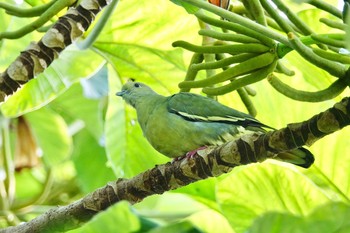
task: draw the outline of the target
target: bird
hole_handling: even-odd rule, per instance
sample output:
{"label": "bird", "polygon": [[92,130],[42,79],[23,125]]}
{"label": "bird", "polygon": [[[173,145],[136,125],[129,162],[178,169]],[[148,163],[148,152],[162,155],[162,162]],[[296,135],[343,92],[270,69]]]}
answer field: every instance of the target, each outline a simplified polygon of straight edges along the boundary
{"label": "bird", "polygon": [[[266,133],[266,128],[272,128],[262,123],[250,115],[239,111],[224,105],[211,98],[197,94],[185,92],[181,92],[168,96],[164,96],[157,93],[144,83],[129,80],[122,87],[121,91],[117,92],[116,95],[122,97],[126,103],[136,109],[138,122],[141,127],[144,136],[155,150],[168,157],[176,159],[186,157],[185,155],[194,155],[196,151],[209,146],[217,146],[229,141],[237,139],[243,135],[252,132]],[[314,161],[314,157],[312,153],[303,147],[297,149],[281,153],[281,156],[276,155],[276,159],[284,161],[306,168],[310,167]]]}

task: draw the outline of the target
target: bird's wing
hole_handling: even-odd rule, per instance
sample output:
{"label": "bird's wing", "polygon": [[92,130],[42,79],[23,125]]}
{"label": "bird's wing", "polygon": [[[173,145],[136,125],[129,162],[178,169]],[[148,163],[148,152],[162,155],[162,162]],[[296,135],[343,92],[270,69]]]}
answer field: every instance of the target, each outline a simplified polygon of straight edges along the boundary
{"label": "bird's wing", "polygon": [[183,92],[181,93],[175,94],[169,97],[168,102],[168,111],[171,113],[176,114],[180,116],[189,121],[215,122],[219,122],[239,125],[245,127],[251,126],[256,127],[263,127],[272,128],[268,126],[263,124],[251,116],[228,107],[223,105],[212,99],[192,93],[187,93]]}

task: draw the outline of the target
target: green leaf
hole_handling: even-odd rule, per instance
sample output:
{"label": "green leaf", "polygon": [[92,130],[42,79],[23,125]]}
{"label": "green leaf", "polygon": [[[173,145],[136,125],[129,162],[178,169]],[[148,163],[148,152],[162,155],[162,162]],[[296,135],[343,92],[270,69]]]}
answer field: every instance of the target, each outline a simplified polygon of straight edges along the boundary
{"label": "green leaf", "polygon": [[188,195],[195,200],[215,210],[219,209],[216,198],[216,194],[215,189],[218,182],[216,177],[213,177],[208,179],[199,181],[172,191],[175,192],[182,193]]}
{"label": "green leaf", "polygon": [[145,82],[163,94],[169,94],[178,91],[177,84],[185,78],[187,67],[184,61],[189,61],[193,53],[183,53],[182,49],[172,47],[172,43],[175,39],[179,40],[183,39],[195,43],[200,43],[200,38],[197,34],[198,24],[194,16],[190,16],[182,9],[167,1],[161,1],[151,0],[149,1],[138,1],[136,5],[133,1],[121,1],[118,5],[116,13],[111,17],[110,22],[104,29],[99,36],[98,40],[94,44],[94,49],[111,63],[121,78],[134,78],[139,81]]}
{"label": "green leaf", "polygon": [[[107,166],[107,159],[105,149],[100,145],[96,139],[91,136],[88,131],[84,130],[77,134],[74,138],[74,150],[72,156],[77,173],[77,179],[81,188],[85,193],[92,192],[93,190],[103,186],[110,181],[115,180],[114,174],[110,167]],[[91,172],[91,164],[93,167],[96,172]]]}
{"label": "green leaf", "polygon": [[190,14],[195,14],[199,9],[199,8],[187,3],[180,0],[172,0],[170,1],[177,5],[181,6]]}
{"label": "green leaf", "polygon": [[[120,77],[134,78],[138,81],[145,82],[153,88],[161,87],[166,92],[162,92],[168,94],[174,90],[177,90],[177,83],[185,78],[186,68],[183,62],[183,56],[182,51],[178,49],[171,51],[163,51],[149,47],[125,44],[114,42],[116,43],[110,44],[95,43],[95,47],[117,70]],[[160,70],[159,67],[163,67]]]}
{"label": "green leaf", "polygon": [[225,179],[220,182],[217,187],[217,199],[221,207],[223,213],[227,218],[234,229],[238,232],[242,232],[247,229],[254,219],[263,214],[270,211],[286,212],[301,216],[305,215],[312,211],[317,206],[329,201],[329,198],[306,177],[295,169],[290,169],[289,165],[283,166],[279,166],[275,164],[267,163],[263,163],[245,167],[245,168],[233,173]]}
{"label": "green leaf", "polygon": [[201,231],[192,225],[190,222],[186,221],[180,221],[182,222],[171,223],[173,224],[168,224],[164,226],[153,229],[147,232],[152,233],[179,233],[177,232],[186,233],[199,233],[203,232]]}
{"label": "green leaf", "polygon": [[27,119],[40,148],[43,153],[43,158],[47,166],[51,167],[56,165],[60,163],[69,158],[72,147],[72,141],[68,131],[67,125],[61,116],[54,112],[46,108],[42,108],[38,110],[25,115],[26,119]]}
{"label": "green leaf", "polygon": [[95,74],[91,77],[87,79],[82,79],[80,83],[81,83],[84,92],[84,96],[89,99],[98,99],[103,97],[108,96],[108,90],[109,92],[108,83],[108,69],[106,65],[105,65]]}
{"label": "green leaf", "polygon": [[123,201],[119,203],[112,206],[105,211],[99,213],[90,221],[80,228],[68,232],[71,233],[94,233],[103,231],[104,232],[114,232],[123,233],[138,232],[140,228],[140,221],[138,217],[131,211],[130,204]]}
{"label": "green leaf", "polygon": [[88,77],[100,67],[102,63],[101,57],[98,56],[90,50],[78,51],[72,46],[71,46],[62,53],[59,58],[54,61],[49,68],[25,85],[18,91],[7,99],[1,106],[1,112],[7,117],[15,117],[42,107],[54,99],[70,87],[73,83],[78,81],[82,78]]}
{"label": "green leaf", "polygon": [[[160,50],[167,50],[172,49],[172,43],[175,40],[185,40],[194,43],[201,43],[201,38],[196,34],[199,27],[198,23],[195,17],[186,13],[182,8],[175,5],[169,1],[147,0],[149,1],[120,1],[118,4],[117,9],[109,20],[109,22],[104,28],[97,40],[98,44],[108,44],[112,43],[129,45],[131,47],[139,47],[137,46],[152,48]],[[153,65],[159,65],[155,61]],[[139,53],[136,55],[143,55]]]}
{"label": "green leaf", "polygon": [[336,200],[350,201],[350,178],[348,174],[350,169],[350,163],[346,162],[350,160],[350,145],[348,142],[347,138],[350,133],[350,128],[344,128],[339,132],[326,138],[315,144],[314,153],[317,155],[315,163],[317,167],[313,167],[311,170],[307,171],[308,176],[313,179],[315,183],[322,187],[324,190]]}
{"label": "green leaf", "polygon": [[103,113],[106,103],[106,98],[98,99],[89,99],[84,96],[82,87],[79,83],[75,83],[65,92],[53,101],[48,105],[64,117],[68,123],[72,123],[76,122],[80,120],[83,121],[85,127],[95,138],[103,143],[104,129],[104,119]]}
{"label": "green leaf", "polygon": [[258,218],[247,231],[249,233],[258,233],[262,232],[277,233],[283,232],[286,233],[290,232],[292,233],[297,232],[320,233],[333,233],[348,232],[350,228],[350,225],[348,220],[350,216],[350,206],[343,203],[333,202],[335,203],[328,203],[315,209],[311,214],[305,217],[295,216],[291,214],[283,213],[279,213],[273,212],[267,213]]}
{"label": "green leaf", "polygon": [[230,225],[225,217],[219,213],[213,210],[208,209],[210,210],[206,210],[195,213],[186,219],[203,232],[218,232],[233,233],[235,232]]}

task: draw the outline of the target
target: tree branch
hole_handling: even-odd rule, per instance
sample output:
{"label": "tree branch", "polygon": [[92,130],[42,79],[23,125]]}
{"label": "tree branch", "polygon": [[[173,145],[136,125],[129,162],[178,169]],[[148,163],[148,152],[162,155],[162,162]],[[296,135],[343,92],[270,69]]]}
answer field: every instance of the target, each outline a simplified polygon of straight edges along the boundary
{"label": "tree branch", "polygon": [[171,163],[169,162],[163,165],[159,165],[136,176],[130,179],[119,179],[110,183],[79,200],[69,205],[52,209],[40,216],[27,223],[1,230],[2,233],[23,232],[61,232],[76,228],[93,217],[97,213],[122,200],[126,200],[133,204],[141,201],[146,197],[156,194],[161,194],[167,191],[172,190],[209,177],[217,176],[231,171],[234,167],[251,163],[261,162],[268,158],[275,158],[276,153],[295,149],[304,145],[311,145],[318,140],[350,124],[350,98],[346,97],[341,102],[337,103],[331,108],[314,116],[306,121],[287,125],[287,127],[277,130],[261,134],[256,133],[243,136],[235,141],[231,141],[220,146],[199,151],[197,156],[191,159],[185,159]]}
{"label": "tree branch", "polygon": [[0,74],[0,102],[4,101],[5,97],[13,93],[22,85],[26,83],[47,68],[58,56],[64,49],[83,34],[89,27],[96,16],[111,0],[84,0],[75,8],[70,8],[64,16],[60,17],[58,21],[51,27],[39,42],[30,44],[26,50],[21,52],[20,56],[18,56],[12,64],[10,64],[7,70]]}

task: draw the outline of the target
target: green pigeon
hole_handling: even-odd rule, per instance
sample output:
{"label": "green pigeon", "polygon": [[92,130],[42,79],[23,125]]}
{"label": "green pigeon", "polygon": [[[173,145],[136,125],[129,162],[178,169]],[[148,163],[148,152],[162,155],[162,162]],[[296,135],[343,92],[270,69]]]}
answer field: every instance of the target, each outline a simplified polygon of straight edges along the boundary
{"label": "green pigeon", "polygon": [[[271,128],[249,115],[228,107],[210,98],[192,93],[181,92],[167,97],[158,94],[148,86],[140,82],[128,81],[116,95],[122,97],[125,101],[136,109],[138,121],[142,129],[144,135],[151,145],[159,152],[171,158],[182,158],[185,154],[193,156],[198,149],[209,146],[219,145],[231,140],[235,140],[244,134],[251,132],[266,132],[265,128]],[[304,148],[299,148],[288,152],[282,152],[280,157],[276,156],[277,159],[307,168],[313,163],[314,159],[313,154]]]}

